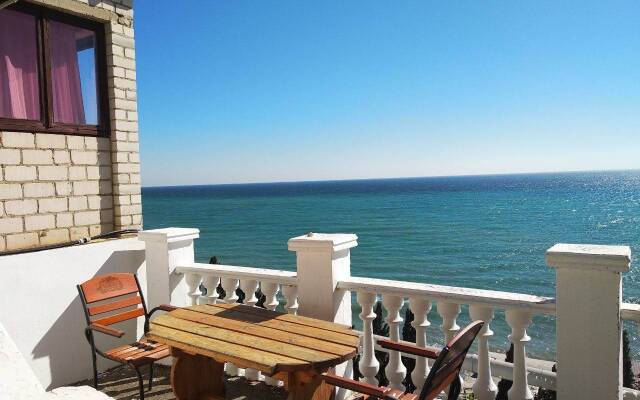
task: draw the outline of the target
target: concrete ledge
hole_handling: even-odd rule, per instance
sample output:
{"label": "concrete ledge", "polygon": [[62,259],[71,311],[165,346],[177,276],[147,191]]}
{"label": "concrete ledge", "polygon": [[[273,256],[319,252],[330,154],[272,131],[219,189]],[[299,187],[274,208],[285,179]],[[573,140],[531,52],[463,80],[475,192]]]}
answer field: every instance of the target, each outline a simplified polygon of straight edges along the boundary
{"label": "concrete ledge", "polygon": [[557,244],[546,251],[546,261],[549,266],[555,268],[567,268],[593,270],[599,270],[617,272],[625,272],[629,271],[631,259],[631,251],[629,246],[586,245],[584,244]]}

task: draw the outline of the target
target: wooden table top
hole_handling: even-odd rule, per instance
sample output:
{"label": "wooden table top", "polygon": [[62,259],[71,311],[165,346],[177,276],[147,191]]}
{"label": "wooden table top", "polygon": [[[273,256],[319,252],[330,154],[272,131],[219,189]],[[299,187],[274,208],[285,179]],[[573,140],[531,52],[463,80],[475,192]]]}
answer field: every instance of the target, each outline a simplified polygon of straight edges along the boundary
{"label": "wooden table top", "polygon": [[358,334],[346,326],[311,318],[286,314],[238,304],[216,304],[214,305],[199,305],[182,308],[154,318],[151,322],[148,338],[192,354],[200,354],[214,359],[219,362],[230,362],[241,368],[256,368],[269,376],[278,373],[332,367],[355,356],[359,340]]}

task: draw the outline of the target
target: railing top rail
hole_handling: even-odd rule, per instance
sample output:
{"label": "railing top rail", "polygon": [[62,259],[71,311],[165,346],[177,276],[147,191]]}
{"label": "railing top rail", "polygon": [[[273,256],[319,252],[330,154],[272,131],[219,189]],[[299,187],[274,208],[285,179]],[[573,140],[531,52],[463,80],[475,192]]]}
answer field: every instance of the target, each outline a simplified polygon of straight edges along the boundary
{"label": "railing top rail", "polygon": [[527,308],[538,313],[549,314],[555,314],[555,298],[507,292],[487,290],[420,283],[357,277],[351,277],[338,283],[338,288],[347,290],[360,291],[366,291],[374,293],[391,294],[406,297],[424,297],[461,304],[482,304],[499,308]]}
{"label": "railing top rail", "polygon": [[296,272],[280,270],[261,268],[238,266],[216,264],[194,263],[189,265],[176,267],[176,271],[180,273],[195,273],[205,275],[213,275],[217,277],[222,277],[244,279],[253,279],[263,281],[269,281],[289,285],[297,285],[297,276]]}
{"label": "railing top rail", "polygon": [[640,304],[626,303],[621,303],[621,318],[624,320],[628,320],[633,321],[640,322]]}

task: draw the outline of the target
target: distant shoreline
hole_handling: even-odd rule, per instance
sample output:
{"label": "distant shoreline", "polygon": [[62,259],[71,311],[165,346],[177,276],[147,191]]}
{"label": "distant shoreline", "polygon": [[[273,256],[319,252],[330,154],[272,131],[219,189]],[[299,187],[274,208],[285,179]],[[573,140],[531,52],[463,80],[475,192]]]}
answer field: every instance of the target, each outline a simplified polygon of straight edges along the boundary
{"label": "distant shoreline", "polygon": [[325,183],[341,183],[371,181],[414,180],[429,179],[442,179],[496,177],[521,176],[576,174],[618,173],[631,173],[635,172],[640,173],[640,168],[636,169],[622,169],[600,170],[551,171],[537,172],[526,172],[504,173],[482,174],[444,175],[422,176],[371,178],[356,178],[336,179],[297,181],[277,181],[257,182],[235,183],[216,183],[194,184],[162,185],[158,185],[142,186],[142,189],[177,188],[200,187],[222,187],[245,186],[276,185],[302,184]]}

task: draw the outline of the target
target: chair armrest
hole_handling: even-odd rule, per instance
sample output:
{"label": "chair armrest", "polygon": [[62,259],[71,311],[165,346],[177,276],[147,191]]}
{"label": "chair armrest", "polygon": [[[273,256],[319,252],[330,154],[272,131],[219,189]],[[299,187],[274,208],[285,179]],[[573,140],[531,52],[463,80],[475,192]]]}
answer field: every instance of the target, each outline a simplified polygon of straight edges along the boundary
{"label": "chair armrest", "polygon": [[96,323],[93,323],[89,325],[88,329],[92,330],[113,336],[118,338],[122,337],[125,333],[124,331],[104,325]]}
{"label": "chair armrest", "polygon": [[402,343],[397,342],[386,339],[382,339],[377,341],[377,342],[382,348],[390,350],[400,351],[400,352],[433,359],[437,358],[440,352],[438,349],[431,347],[422,347],[410,344]]}
{"label": "chair armrest", "polygon": [[390,390],[389,388],[376,386],[366,383],[342,377],[328,373],[322,374],[322,380],[331,385],[344,388],[350,390],[378,398],[384,399],[386,395]]}
{"label": "chair armrest", "polygon": [[170,312],[175,310],[179,308],[179,307],[174,306],[167,304],[162,304],[152,309],[148,314],[149,318],[154,312],[159,311],[161,311]]}

